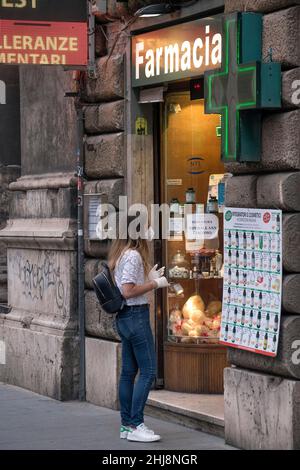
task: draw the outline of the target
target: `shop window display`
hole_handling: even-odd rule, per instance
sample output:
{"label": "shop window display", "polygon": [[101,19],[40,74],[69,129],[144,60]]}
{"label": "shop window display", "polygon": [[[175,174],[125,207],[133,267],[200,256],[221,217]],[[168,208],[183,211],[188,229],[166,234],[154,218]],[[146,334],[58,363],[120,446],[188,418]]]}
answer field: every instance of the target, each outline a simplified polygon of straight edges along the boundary
{"label": "shop window display", "polygon": [[224,168],[220,158],[220,139],[219,135],[220,117],[215,115],[205,115],[203,100],[191,101],[188,92],[169,93],[165,104],[164,119],[164,171],[165,175],[164,186],[165,201],[170,205],[170,237],[165,242],[165,256],[170,286],[166,301],[167,319],[167,339],[168,343],[189,344],[218,344],[221,320],[223,277],[223,214],[225,186],[228,175],[224,174]]}

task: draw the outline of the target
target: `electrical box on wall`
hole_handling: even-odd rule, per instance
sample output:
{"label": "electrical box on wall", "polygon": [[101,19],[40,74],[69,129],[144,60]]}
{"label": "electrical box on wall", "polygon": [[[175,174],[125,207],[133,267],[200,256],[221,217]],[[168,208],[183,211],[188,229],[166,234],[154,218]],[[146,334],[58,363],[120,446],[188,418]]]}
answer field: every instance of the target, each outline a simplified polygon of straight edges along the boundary
{"label": "electrical box on wall", "polygon": [[260,104],[262,108],[281,108],[281,63],[270,62],[268,63],[261,63],[261,97]]}
{"label": "electrical box on wall", "polygon": [[101,196],[99,195],[85,195],[88,196],[88,238],[91,240],[97,240],[99,239],[97,235],[97,226],[99,222],[100,217],[99,216],[99,207],[101,203]]}

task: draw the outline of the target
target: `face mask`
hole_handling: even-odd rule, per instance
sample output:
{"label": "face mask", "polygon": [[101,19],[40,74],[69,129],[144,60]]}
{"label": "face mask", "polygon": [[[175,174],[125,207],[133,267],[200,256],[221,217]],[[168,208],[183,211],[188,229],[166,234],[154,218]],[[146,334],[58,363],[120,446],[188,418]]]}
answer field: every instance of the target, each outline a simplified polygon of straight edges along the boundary
{"label": "face mask", "polygon": [[148,241],[152,241],[154,239],[155,235],[155,233],[151,225],[148,229],[147,234],[147,239]]}

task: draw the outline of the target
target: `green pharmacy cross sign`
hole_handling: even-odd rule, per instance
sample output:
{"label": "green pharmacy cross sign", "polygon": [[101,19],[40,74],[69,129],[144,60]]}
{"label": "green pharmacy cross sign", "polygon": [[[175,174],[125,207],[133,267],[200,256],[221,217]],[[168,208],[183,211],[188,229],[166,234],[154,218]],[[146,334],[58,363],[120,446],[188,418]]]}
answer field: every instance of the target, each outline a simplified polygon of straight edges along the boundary
{"label": "green pharmacy cross sign", "polygon": [[263,109],[277,109],[281,107],[281,65],[271,61],[262,63],[262,15],[254,13],[235,13],[223,16],[222,67],[218,70],[206,71],[204,75],[205,87],[205,112],[209,114],[221,114],[222,161],[227,162],[233,161],[246,162],[256,162],[261,160],[261,122]]}

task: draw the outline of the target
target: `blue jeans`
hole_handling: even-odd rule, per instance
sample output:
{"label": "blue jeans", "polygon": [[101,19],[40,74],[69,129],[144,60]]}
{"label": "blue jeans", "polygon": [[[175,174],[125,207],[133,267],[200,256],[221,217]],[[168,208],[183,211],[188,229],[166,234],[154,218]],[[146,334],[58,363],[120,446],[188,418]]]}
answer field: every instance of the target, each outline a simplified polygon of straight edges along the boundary
{"label": "blue jeans", "polygon": [[[149,318],[149,305],[132,307],[127,306],[116,316],[116,327],[122,342],[122,368],[119,389],[119,395],[122,425],[127,425],[137,426],[144,422],[144,408],[153,382],[156,374],[156,359],[154,341]],[[139,374],[138,381],[134,381],[139,370]]]}

